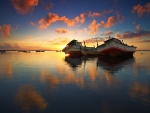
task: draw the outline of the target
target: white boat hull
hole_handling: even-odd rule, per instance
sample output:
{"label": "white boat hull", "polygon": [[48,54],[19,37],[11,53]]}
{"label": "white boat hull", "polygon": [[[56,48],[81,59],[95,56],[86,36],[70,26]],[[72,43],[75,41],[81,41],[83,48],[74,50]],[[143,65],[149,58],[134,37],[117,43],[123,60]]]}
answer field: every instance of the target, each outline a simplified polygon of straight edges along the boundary
{"label": "white boat hull", "polygon": [[117,42],[112,41],[112,42],[102,45],[97,48],[98,52],[107,56],[113,56],[128,55],[134,55],[132,54],[136,51],[136,47],[132,46],[129,46],[125,44],[115,43]]}

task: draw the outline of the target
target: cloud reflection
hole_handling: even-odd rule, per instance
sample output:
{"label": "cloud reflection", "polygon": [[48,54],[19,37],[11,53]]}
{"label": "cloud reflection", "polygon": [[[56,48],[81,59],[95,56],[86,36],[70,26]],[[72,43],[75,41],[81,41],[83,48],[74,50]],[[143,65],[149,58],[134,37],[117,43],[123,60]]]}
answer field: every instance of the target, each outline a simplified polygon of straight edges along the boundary
{"label": "cloud reflection", "polygon": [[45,110],[47,108],[48,104],[42,96],[38,93],[34,87],[29,85],[24,85],[26,86],[21,86],[18,91],[16,95],[16,98],[15,98],[18,105],[19,106],[25,111],[27,112],[31,110],[33,107],[39,110]]}
{"label": "cloud reflection", "polygon": [[150,101],[149,96],[150,90],[148,86],[149,85],[138,83],[140,82],[136,82],[130,87],[129,92],[129,94],[132,99],[140,99],[142,104],[146,105],[150,105],[149,103]]}
{"label": "cloud reflection", "polygon": [[5,69],[6,74],[8,78],[11,78],[12,76],[12,64],[9,62],[7,62]]}

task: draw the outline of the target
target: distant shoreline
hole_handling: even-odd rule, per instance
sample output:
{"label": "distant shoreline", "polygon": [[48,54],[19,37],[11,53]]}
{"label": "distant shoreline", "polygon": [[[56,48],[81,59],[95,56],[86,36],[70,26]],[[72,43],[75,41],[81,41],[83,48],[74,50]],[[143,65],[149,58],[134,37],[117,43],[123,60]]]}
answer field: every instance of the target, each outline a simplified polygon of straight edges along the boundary
{"label": "distant shoreline", "polygon": [[1,51],[62,51],[60,50],[0,50]]}
{"label": "distant shoreline", "polygon": [[[0,50],[1,51],[63,51],[61,50]],[[135,50],[138,51],[150,51],[150,50]]]}

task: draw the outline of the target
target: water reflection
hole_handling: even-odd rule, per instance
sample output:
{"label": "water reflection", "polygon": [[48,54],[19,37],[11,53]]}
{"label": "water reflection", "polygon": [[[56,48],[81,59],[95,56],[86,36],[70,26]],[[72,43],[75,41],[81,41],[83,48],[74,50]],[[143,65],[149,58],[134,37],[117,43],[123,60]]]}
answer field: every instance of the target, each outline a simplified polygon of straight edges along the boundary
{"label": "water reflection", "polygon": [[4,63],[2,62],[1,61],[0,70],[0,77],[12,78],[13,71],[12,64],[10,61],[8,61]]}
{"label": "water reflection", "polygon": [[35,109],[41,110],[45,110],[47,108],[48,104],[42,96],[38,93],[34,87],[29,85],[24,85],[26,86],[21,86],[18,91],[16,95],[16,99],[15,97],[17,105],[21,107],[25,112],[27,112],[34,108]]}
{"label": "water reflection", "polygon": [[75,57],[67,56],[66,55],[65,60],[69,65],[70,66],[74,69],[76,69],[76,67],[80,66],[82,63],[82,57]]}
{"label": "water reflection", "polygon": [[116,72],[122,69],[123,67],[128,66],[134,63],[134,57],[118,57],[120,58],[116,57],[99,57],[97,62],[97,66],[102,68],[107,71],[110,75],[112,75]]}
{"label": "water reflection", "polygon": [[[63,56],[63,54],[58,52],[48,52],[40,53],[32,52],[29,54],[14,52],[7,52],[2,55],[0,53],[0,59],[2,59],[0,65],[0,106],[1,111],[5,113],[13,111],[20,111],[20,108],[26,112],[39,112],[52,113],[65,113],[71,111],[76,113],[75,109],[79,112],[97,112],[111,113],[118,112],[123,113],[127,110],[131,113],[131,109],[134,112],[142,111],[143,109],[149,111],[150,99],[150,70],[150,59],[149,61],[150,52],[143,52],[143,54],[134,54],[134,57],[117,58],[95,57],[84,56],[82,57],[77,57]],[[16,101],[18,107],[14,106],[13,102],[10,101],[15,97]],[[21,86],[25,84],[32,84],[32,86],[29,85]],[[20,87],[16,94],[15,92],[18,87]],[[38,90],[34,88],[35,85],[38,89]],[[42,92],[43,96],[38,92]],[[48,107],[48,103],[50,104]],[[5,79],[10,78],[12,79]]]}
{"label": "water reflection", "polygon": [[12,66],[11,62],[7,62],[5,69],[7,77],[10,78],[12,77]]}
{"label": "water reflection", "polygon": [[134,100],[139,99],[141,103],[145,105],[149,105],[150,107],[150,102],[149,104],[150,100],[149,98],[150,90],[148,86],[149,85],[138,83],[140,82],[135,82],[134,84],[130,86],[129,93],[130,97]]}

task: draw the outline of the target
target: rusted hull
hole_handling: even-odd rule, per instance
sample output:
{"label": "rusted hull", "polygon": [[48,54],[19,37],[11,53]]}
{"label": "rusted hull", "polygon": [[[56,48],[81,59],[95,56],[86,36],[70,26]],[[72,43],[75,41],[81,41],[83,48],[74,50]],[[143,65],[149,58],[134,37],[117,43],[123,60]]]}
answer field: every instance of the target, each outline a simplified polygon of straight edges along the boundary
{"label": "rusted hull", "polygon": [[118,48],[114,47],[110,47],[112,48],[108,48],[103,50],[98,53],[100,53],[106,56],[133,56],[133,53],[136,51],[129,51]]}

